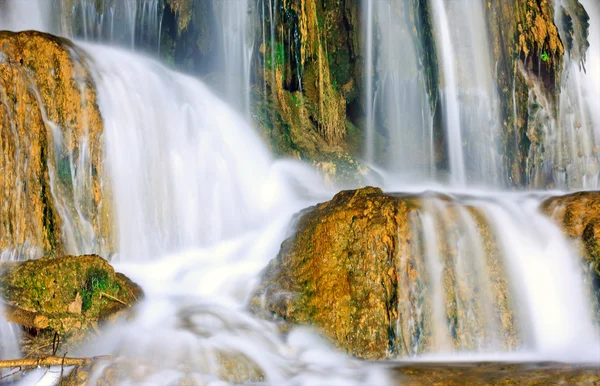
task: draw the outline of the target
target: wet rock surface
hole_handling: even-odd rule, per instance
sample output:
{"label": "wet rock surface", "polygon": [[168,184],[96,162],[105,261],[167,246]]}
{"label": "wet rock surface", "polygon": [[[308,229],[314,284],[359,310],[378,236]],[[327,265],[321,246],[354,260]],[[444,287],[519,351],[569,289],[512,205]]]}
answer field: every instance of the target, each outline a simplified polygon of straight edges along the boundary
{"label": "wet rock surface", "polygon": [[[105,233],[109,245],[110,221],[103,221],[111,215],[111,207],[106,184],[102,187],[103,161],[101,140],[103,125],[96,95],[95,85],[84,53],[68,40],[35,31],[18,32],[0,31],[0,156],[0,251],[14,259],[23,259],[47,255],[60,256],[74,252],[72,245],[80,230],[91,227],[96,234]],[[73,224],[64,224],[67,213],[75,220]],[[65,234],[67,225],[72,234],[69,240]]]}

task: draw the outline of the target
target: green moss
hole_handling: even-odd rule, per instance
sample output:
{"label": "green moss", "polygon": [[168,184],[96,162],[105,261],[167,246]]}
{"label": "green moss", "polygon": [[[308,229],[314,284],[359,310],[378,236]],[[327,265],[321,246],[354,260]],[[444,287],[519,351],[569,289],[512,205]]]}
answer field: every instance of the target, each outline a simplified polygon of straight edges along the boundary
{"label": "green moss", "polygon": [[273,51],[271,48],[271,43],[267,41],[266,58],[266,64],[270,69],[273,65],[277,67],[282,67],[285,63],[285,49],[283,44],[279,42],[274,43]]}
{"label": "green moss", "polygon": [[99,295],[100,292],[104,292],[108,290],[111,285],[109,274],[106,270],[99,269],[99,268],[89,268],[86,275],[86,281],[84,287],[81,292],[82,294],[82,311],[88,311],[92,306],[92,299],[95,295]]}

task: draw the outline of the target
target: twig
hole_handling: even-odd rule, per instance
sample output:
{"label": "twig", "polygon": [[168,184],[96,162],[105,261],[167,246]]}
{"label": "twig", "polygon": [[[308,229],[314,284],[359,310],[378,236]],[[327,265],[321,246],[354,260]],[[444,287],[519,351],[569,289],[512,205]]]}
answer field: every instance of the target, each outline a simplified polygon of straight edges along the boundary
{"label": "twig", "polygon": [[52,347],[52,353],[53,357],[57,353],[60,342],[60,336],[56,331],[53,338]]}
{"label": "twig", "polygon": [[64,363],[67,353],[67,352],[66,351],[62,358],[64,360],[62,360],[60,376],[60,382],[59,386],[62,386],[63,382]]}
{"label": "twig", "polygon": [[106,292],[100,292],[100,296],[103,297],[105,297],[112,300],[124,305],[128,307],[130,307],[130,305],[123,301],[115,297],[105,293]]}

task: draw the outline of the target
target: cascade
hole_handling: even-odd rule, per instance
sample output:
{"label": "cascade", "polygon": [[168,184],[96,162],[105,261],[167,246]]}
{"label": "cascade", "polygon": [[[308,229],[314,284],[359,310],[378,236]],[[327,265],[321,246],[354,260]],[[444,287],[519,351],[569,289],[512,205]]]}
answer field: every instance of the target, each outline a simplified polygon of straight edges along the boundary
{"label": "cascade", "polygon": [[445,110],[444,121],[449,153],[451,179],[458,183],[483,184],[487,186],[503,186],[503,168],[500,159],[500,130],[498,98],[496,94],[491,61],[491,48],[488,41],[482,2],[433,0],[434,26],[438,35],[438,57],[442,63],[441,68],[442,109]]}
{"label": "cascade", "polygon": [[[333,196],[310,167],[291,160],[275,160],[241,113],[249,113],[250,65],[254,48],[249,37],[248,2],[239,0],[234,7],[227,1],[214,9],[220,22],[229,106],[198,79],[175,72],[157,62],[126,50],[87,42],[74,43],[73,62],[92,73],[102,120],[102,174],[92,176],[92,133],[86,122],[76,131],[62,130],[45,115],[43,121],[50,128],[53,153],[48,156],[51,195],[63,224],[63,240],[68,254],[100,253],[145,289],[147,297],[131,320],[119,322],[102,331],[97,339],[82,350],[83,356],[113,354],[118,364],[148,369],[144,382],[217,382],[227,360],[258,370],[269,382],[284,384],[344,383],[381,384],[390,381],[378,366],[339,354],[310,328],[295,328],[283,335],[274,323],[251,316],[245,308],[261,272],[289,235],[291,218],[301,210]],[[499,111],[482,5],[471,1],[431,0],[440,64],[440,101],[451,188],[439,188],[448,194],[421,193],[422,207],[411,216],[409,227],[414,241],[398,261],[411,262],[420,278],[409,290],[410,304],[399,304],[396,336],[403,336],[408,357],[475,358],[525,358],[537,360],[600,361],[598,333],[593,324],[577,250],[551,221],[538,212],[543,196],[477,191],[465,186],[503,187],[505,176],[499,151]],[[382,167],[383,182],[390,190],[398,187],[394,174],[413,175],[427,182],[439,178],[434,139],[434,113],[414,37],[400,1],[366,1],[366,160]],[[591,15],[590,45],[585,74],[574,61],[568,61],[562,73],[558,119],[552,121],[544,107],[531,114],[548,123],[546,140],[556,144],[550,162],[566,165],[555,174],[558,187],[598,187],[597,142],[599,138],[598,111],[594,108],[600,88],[598,26],[600,7],[583,0]],[[139,37],[160,37],[160,1],[97,2],[80,0],[69,10],[83,25],[61,24],[61,33],[89,40],[116,42],[128,48],[136,46]],[[44,28],[44,2],[35,2],[36,18],[24,18],[20,2],[0,3],[0,29]],[[90,210],[93,178],[100,178],[102,190],[110,191],[111,218],[109,226],[94,226]],[[0,358],[18,357],[18,330],[4,320],[0,309]],[[137,368],[120,373],[120,382],[139,383]],[[552,165],[531,165],[529,178],[534,181]],[[378,159],[377,136],[387,135],[385,155]],[[28,254],[0,250],[2,259],[23,258]],[[268,33],[273,51],[276,29],[272,22]],[[116,14],[123,10],[127,23],[117,21]],[[542,92],[532,91],[530,97],[542,101]],[[68,151],[65,143],[76,143],[78,151]],[[112,249],[108,229],[116,235]],[[85,90],[85,78],[76,85]],[[39,257],[37,250],[25,257]]]}
{"label": "cascade", "polygon": [[222,58],[225,69],[224,73],[225,79],[225,90],[226,100],[246,115],[250,115],[250,106],[249,95],[251,63],[254,50],[251,38],[249,12],[251,12],[250,5],[247,0],[240,0],[232,2],[214,2],[215,14],[220,23],[222,43]]}
{"label": "cascade", "polygon": [[404,337],[408,355],[456,357],[457,353],[485,355],[513,353],[565,360],[600,360],[597,348],[600,343],[587,300],[588,289],[584,284],[577,254],[552,223],[538,212],[540,198],[503,194],[482,197],[460,194],[450,196],[420,195],[423,205],[411,218],[411,236],[414,241],[408,251],[401,251],[399,259],[407,261],[418,273],[419,279],[408,288],[410,302],[400,308],[396,335]]}

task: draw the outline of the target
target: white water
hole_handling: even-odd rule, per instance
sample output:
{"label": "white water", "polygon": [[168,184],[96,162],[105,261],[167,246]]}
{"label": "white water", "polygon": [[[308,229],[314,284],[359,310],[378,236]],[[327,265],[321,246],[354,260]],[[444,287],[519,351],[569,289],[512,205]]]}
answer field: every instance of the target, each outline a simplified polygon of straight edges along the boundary
{"label": "white water", "polygon": [[18,1],[6,1],[0,2],[0,30],[22,31],[23,30],[41,30],[45,31],[45,27],[48,22],[48,14],[49,2],[44,0],[20,0]]}
{"label": "white water", "polygon": [[595,363],[600,362],[600,341],[592,323],[592,313],[587,299],[579,258],[574,246],[570,246],[561,232],[550,220],[539,213],[537,199],[529,202],[518,203],[513,201],[492,204],[486,208],[486,212],[500,239],[509,272],[519,304],[516,311],[520,312],[525,348],[537,352],[543,353],[551,358],[561,358],[566,357],[576,360],[585,360]]}

